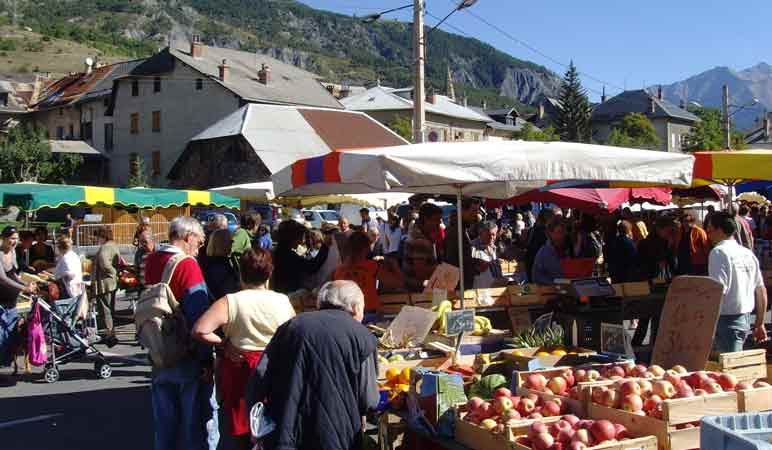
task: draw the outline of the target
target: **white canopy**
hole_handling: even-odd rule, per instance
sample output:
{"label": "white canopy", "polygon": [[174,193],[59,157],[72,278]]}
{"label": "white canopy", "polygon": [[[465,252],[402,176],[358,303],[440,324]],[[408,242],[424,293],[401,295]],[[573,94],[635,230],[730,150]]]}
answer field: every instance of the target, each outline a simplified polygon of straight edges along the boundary
{"label": "white canopy", "polygon": [[260,203],[268,203],[274,199],[273,183],[269,181],[270,182],[260,182],[218,187],[209,190],[236,198],[241,200],[252,201]]}
{"label": "white canopy", "polygon": [[491,198],[508,198],[553,182],[566,180],[615,182],[620,183],[646,183],[671,186],[687,186],[691,184],[694,158],[690,155],[585,144],[553,142],[496,141],[492,142],[432,143],[334,153],[298,161],[272,176],[276,194],[285,196],[370,193],[387,191],[476,196]]}

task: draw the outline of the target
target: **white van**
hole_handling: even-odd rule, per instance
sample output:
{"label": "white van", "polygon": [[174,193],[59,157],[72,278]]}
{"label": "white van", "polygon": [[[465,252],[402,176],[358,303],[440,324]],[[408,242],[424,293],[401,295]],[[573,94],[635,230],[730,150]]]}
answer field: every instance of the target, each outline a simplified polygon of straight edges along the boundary
{"label": "white van", "polygon": [[[340,205],[339,213],[341,217],[345,217],[351,225],[361,225],[361,216],[359,212],[363,207],[359,205],[349,204]],[[375,219],[381,217],[384,221],[388,221],[388,213],[384,210],[380,208],[369,207],[367,208],[370,212],[370,218]]]}
{"label": "white van", "polygon": [[338,225],[341,216],[335,210],[321,210],[305,209],[300,211],[304,220],[314,228],[320,229],[323,224],[327,223],[335,225]]}

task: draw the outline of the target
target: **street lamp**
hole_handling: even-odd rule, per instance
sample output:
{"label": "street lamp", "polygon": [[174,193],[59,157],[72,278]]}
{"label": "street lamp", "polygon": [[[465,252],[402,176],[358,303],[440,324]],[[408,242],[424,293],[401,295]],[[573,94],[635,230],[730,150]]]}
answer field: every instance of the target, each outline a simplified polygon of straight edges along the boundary
{"label": "street lamp", "polygon": [[[754,98],[750,104],[740,106],[729,104],[729,90],[728,85],[724,84],[723,87],[723,122],[724,146],[726,150],[731,150],[731,125],[730,118],[737,113],[747,108],[753,107],[759,103],[759,99]],[[730,107],[737,108],[735,111],[730,114],[729,109]]]}
{"label": "street lamp", "polygon": [[[416,144],[424,141],[425,119],[425,43],[423,14],[425,0],[413,0],[413,4],[404,6],[365,16],[361,22],[368,24],[377,21],[385,14],[405,9],[412,7],[414,12],[413,29],[414,82],[413,97],[413,139]],[[474,5],[479,0],[462,0],[455,9],[446,16],[428,32],[427,36],[456,12]]]}

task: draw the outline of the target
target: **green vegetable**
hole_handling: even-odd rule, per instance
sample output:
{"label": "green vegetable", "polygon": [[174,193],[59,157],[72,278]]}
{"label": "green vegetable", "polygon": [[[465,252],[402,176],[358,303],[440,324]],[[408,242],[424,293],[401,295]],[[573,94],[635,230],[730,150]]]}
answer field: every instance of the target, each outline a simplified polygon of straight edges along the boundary
{"label": "green vegetable", "polygon": [[500,374],[490,374],[492,375],[487,375],[481,378],[480,381],[472,385],[470,389],[470,396],[476,396],[485,399],[491,399],[495,390],[501,387],[507,387],[508,383],[505,377]]}
{"label": "green vegetable", "polygon": [[549,348],[564,344],[564,330],[560,325],[554,324],[542,332],[537,333],[534,328],[514,336],[512,339],[512,344],[513,348],[538,348],[542,347]]}

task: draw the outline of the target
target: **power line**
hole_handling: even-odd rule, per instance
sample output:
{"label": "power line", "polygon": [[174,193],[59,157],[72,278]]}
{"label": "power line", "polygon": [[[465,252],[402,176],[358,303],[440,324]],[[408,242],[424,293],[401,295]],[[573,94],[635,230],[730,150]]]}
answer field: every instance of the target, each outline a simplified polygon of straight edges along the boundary
{"label": "power line", "polygon": [[[488,26],[514,42],[541,56],[551,62],[564,68],[568,68],[569,65],[549,55],[526,42],[516,37],[467,8],[464,11],[482,23]],[[621,91],[625,91],[625,89],[613,83],[608,82],[593,76],[585,72],[580,72],[580,75],[586,78],[601,84],[612,87]],[[588,89],[601,95],[601,92],[591,88]],[[452,4],[452,0],[448,1]]]}

